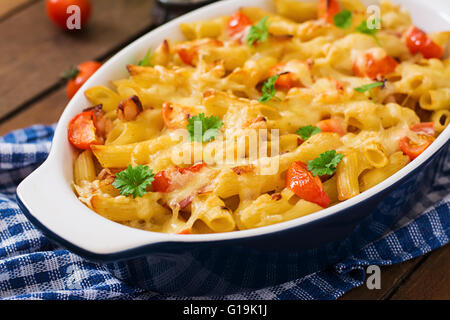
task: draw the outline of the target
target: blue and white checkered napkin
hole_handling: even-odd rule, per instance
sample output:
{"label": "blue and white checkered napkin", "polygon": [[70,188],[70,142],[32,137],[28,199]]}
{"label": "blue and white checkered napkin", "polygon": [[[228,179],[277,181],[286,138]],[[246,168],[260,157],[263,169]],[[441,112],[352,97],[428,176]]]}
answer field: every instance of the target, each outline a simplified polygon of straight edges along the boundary
{"label": "blue and white checkered napkin", "polygon": [[[54,127],[37,125],[26,129],[15,131],[0,138],[0,299],[177,299],[177,297],[160,295],[132,287],[113,277],[103,266],[88,262],[82,258],[52,243],[28,221],[15,202],[15,187],[47,157]],[[353,288],[362,285],[365,278],[365,267],[369,265],[389,265],[402,262],[424,254],[446,244],[450,236],[450,148],[437,167],[438,173],[429,187],[424,187],[416,197],[401,210],[410,213],[384,236],[336,265],[288,283],[252,292],[221,297],[201,297],[219,299],[336,299]]]}

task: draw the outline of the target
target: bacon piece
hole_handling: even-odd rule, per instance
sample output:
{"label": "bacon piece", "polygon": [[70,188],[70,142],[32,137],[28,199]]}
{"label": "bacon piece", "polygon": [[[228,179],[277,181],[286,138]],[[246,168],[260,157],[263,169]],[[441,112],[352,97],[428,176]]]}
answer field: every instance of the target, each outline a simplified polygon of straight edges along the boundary
{"label": "bacon piece", "polygon": [[188,196],[188,197],[184,199],[179,202],[180,209],[183,209],[190,205],[193,199],[193,196]]}
{"label": "bacon piece", "polygon": [[240,175],[246,173],[251,173],[253,172],[255,168],[254,165],[251,164],[249,165],[238,166],[231,169],[238,175]]}

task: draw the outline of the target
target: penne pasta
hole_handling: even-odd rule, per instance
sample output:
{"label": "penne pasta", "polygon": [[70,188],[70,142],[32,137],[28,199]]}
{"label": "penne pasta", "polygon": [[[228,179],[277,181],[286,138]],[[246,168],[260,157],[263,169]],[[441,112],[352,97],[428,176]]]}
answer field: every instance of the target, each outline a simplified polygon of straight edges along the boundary
{"label": "penne pasta", "polygon": [[120,98],[118,94],[110,89],[106,87],[102,86],[98,86],[87,89],[85,92],[85,97],[94,105],[102,105],[104,111],[106,112],[111,111],[116,109],[120,102]]}
{"label": "penne pasta", "polygon": [[361,191],[364,191],[374,186],[383,181],[401,169],[409,163],[409,158],[401,153],[402,152],[397,152],[390,156],[388,164],[382,168],[375,168],[366,172],[361,176],[360,183]]}
{"label": "penne pasta", "polygon": [[432,113],[431,120],[433,121],[435,130],[439,133],[441,132],[449,125],[450,121],[450,111],[448,110],[438,110]]}
{"label": "penne pasta", "polygon": [[224,29],[226,21],[226,17],[219,17],[219,18],[208,20],[202,21],[198,21],[187,23],[181,23],[180,28],[184,36],[189,40],[193,40],[203,38],[219,37],[222,33]]}
{"label": "penne pasta", "polygon": [[338,199],[341,201],[346,200],[360,194],[359,183],[360,160],[359,157],[358,152],[354,151],[345,155],[342,161],[338,165],[336,174],[337,178],[337,183]]}
{"label": "penne pasta", "polygon": [[381,144],[377,143],[373,143],[373,144],[366,145],[362,147],[362,154],[365,158],[369,165],[376,168],[382,168],[387,165],[389,161],[385,153]]}
{"label": "penne pasta", "polygon": [[425,93],[421,96],[419,101],[421,108],[427,110],[431,110],[450,109],[450,88],[443,88],[436,90],[431,90]]}
{"label": "penne pasta", "polygon": [[227,232],[231,231],[235,229],[235,222],[232,216],[231,210],[225,206],[224,202],[218,197],[214,195],[208,195],[204,196],[200,195],[195,198],[194,199],[191,206],[192,210],[191,219],[194,223],[197,219],[202,221],[210,229],[214,232]]}
{"label": "penne pasta", "polygon": [[89,149],[80,153],[77,157],[74,163],[74,181],[76,184],[80,184],[84,181],[91,182],[95,180],[96,176],[96,172],[94,162],[92,157],[92,153]]}

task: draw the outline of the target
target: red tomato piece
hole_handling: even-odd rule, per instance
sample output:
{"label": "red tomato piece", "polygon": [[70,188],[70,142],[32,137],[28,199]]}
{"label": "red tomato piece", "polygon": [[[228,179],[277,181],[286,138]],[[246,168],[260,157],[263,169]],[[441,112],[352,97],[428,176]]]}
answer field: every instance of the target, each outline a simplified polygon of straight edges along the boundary
{"label": "red tomato piece", "polygon": [[68,126],[68,138],[71,144],[76,147],[80,149],[89,149],[92,144],[99,144],[100,141],[96,134],[95,114],[93,110],[83,112],[75,116],[70,122]]}
{"label": "red tomato piece", "polygon": [[186,64],[193,66],[195,66],[194,63],[194,58],[195,58],[197,53],[197,49],[195,47],[192,47],[188,48],[182,48],[178,50],[178,54],[182,61]]}
{"label": "red tomato piece", "polygon": [[407,155],[412,161],[416,158],[432,144],[435,139],[432,136],[419,134],[418,136],[420,137],[421,142],[417,143],[413,141],[408,137],[403,137],[403,138],[399,140],[399,146],[403,153]]}
{"label": "red tomato piece", "polygon": [[340,6],[337,0],[321,0],[319,1],[318,10],[318,15],[319,19],[323,19],[324,20],[328,23],[333,24],[334,16],[338,13],[340,12]]}
{"label": "red tomato piece", "polygon": [[427,135],[434,136],[435,135],[434,124],[433,122],[425,122],[421,123],[410,126],[410,129],[415,132]]}
{"label": "red tomato piece", "polygon": [[228,34],[230,38],[233,38],[238,35],[244,32],[245,29],[253,24],[252,20],[246,15],[240,11],[237,11],[237,12],[230,16],[227,22],[226,28]]}
{"label": "red tomato piece", "polygon": [[169,192],[174,190],[180,187],[189,180],[189,174],[198,172],[207,165],[204,163],[198,163],[193,166],[185,168],[181,168],[177,167],[171,168],[161,171],[156,174],[152,183],[153,191],[158,192]]}
{"label": "red tomato piece", "polygon": [[338,134],[341,136],[345,135],[347,132],[344,122],[340,119],[336,118],[330,118],[332,119],[328,119],[320,121],[315,125],[320,128],[322,132],[333,132]]}
{"label": "red tomato piece", "polygon": [[314,177],[310,171],[308,171],[306,163],[301,162],[293,162],[289,168],[286,177],[286,187],[293,191],[296,195],[305,200],[311,202],[315,203],[324,208],[328,206],[330,202],[330,199],[324,190],[323,184],[318,176]]}
{"label": "red tomato piece", "polygon": [[364,59],[355,61],[353,65],[353,70],[354,74],[360,77],[368,77],[372,79],[375,79],[380,77],[383,78],[388,74],[394,72],[399,63],[393,58],[388,55],[381,59],[376,59],[372,53],[364,53]]}
{"label": "red tomato piece", "polygon": [[293,73],[286,70],[285,71],[286,63],[280,63],[270,68],[269,73],[271,77],[276,75],[280,75],[275,83],[276,88],[280,89],[284,89],[288,90],[294,87],[302,87],[303,85],[298,77]]}
{"label": "red tomato piece", "polygon": [[185,128],[189,122],[187,120],[195,114],[195,110],[192,108],[183,106],[169,102],[163,104],[161,111],[162,115],[163,121],[167,128],[172,129]]}
{"label": "red tomato piece", "polygon": [[80,10],[80,23],[81,27],[85,25],[90,16],[91,10],[91,5],[89,0],[46,0],[46,8],[47,14],[54,24],[60,27],[65,30],[69,30],[67,26],[67,22],[69,18],[73,14],[69,9],[69,14],[67,11],[68,7],[73,5],[77,6]]}
{"label": "red tomato piece", "polygon": [[409,50],[412,54],[421,53],[427,59],[435,58],[437,59],[441,59],[443,55],[443,48],[428,37],[426,33],[414,26],[412,26],[407,32],[405,37],[407,46]]}
{"label": "red tomato piece", "polygon": [[200,163],[194,165],[194,166],[183,168],[178,168],[179,172],[182,174],[190,173],[194,173],[199,172],[202,168],[206,166],[206,164],[202,162]]}
{"label": "red tomato piece", "polygon": [[166,176],[166,171],[160,171],[154,176],[154,180],[152,183],[153,191],[158,192],[168,192],[170,185],[170,181],[169,177]]}
{"label": "red tomato piece", "polygon": [[219,47],[223,46],[223,42],[219,40],[211,38],[203,38],[205,39],[200,39],[181,44],[175,48],[175,52],[179,55],[180,59],[186,64],[193,66],[195,66],[198,54],[199,49],[206,46],[215,47]]}
{"label": "red tomato piece", "polygon": [[191,230],[188,228],[186,229],[185,229],[177,233],[178,234],[184,234],[182,235],[187,234],[191,234]]}

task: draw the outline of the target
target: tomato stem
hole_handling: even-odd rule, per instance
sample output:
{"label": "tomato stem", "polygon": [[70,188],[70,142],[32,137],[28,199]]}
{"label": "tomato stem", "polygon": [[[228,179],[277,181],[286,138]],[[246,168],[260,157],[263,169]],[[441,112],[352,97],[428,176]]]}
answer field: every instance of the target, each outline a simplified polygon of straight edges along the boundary
{"label": "tomato stem", "polygon": [[69,70],[68,70],[63,73],[62,72],[61,78],[63,78],[65,80],[70,80],[75,78],[79,73],[80,72],[79,69],[72,66]]}

